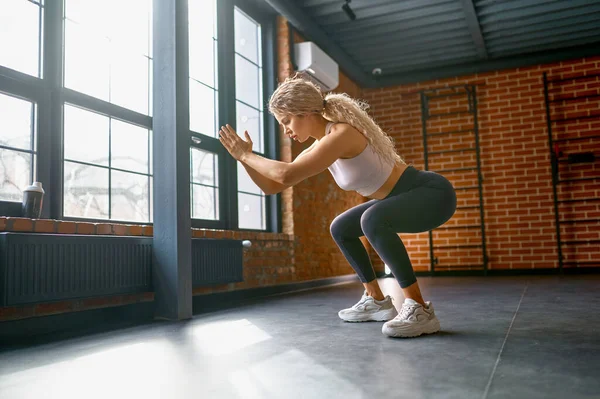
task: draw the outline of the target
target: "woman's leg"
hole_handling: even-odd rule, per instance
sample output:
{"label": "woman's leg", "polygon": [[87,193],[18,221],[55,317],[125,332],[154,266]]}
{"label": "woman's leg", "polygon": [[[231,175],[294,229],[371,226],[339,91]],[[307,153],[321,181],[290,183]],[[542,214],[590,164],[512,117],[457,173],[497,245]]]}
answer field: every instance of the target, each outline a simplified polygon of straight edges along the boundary
{"label": "woman's leg", "polygon": [[456,209],[456,194],[451,184],[440,175],[409,191],[379,201],[364,212],[361,218],[361,229],[382,260],[387,264],[398,281],[406,297],[425,305],[419,289],[409,257],[405,247],[397,233],[418,233],[431,230],[441,225],[451,218]]}
{"label": "woman's leg", "polygon": [[377,300],[383,300],[384,296],[378,283],[368,254],[360,239],[364,234],[361,228],[361,218],[364,212],[376,203],[376,199],[362,204],[361,204],[346,211],[335,218],[331,224],[330,230],[333,238],[343,254],[356,272],[365,289],[370,296]]}

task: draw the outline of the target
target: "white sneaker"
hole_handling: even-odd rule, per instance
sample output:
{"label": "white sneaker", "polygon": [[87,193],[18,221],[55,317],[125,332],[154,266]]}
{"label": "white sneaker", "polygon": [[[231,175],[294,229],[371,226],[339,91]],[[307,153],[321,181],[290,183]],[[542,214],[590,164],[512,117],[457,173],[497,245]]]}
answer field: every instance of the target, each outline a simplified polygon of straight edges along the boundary
{"label": "white sneaker", "polygon": [[383,300],[379,301],[368,295],[366,289],[360,301],[350,308],[341,310],[338,314],[341,319],[345,321],[352,322],[377,321],[385,321],[393,319],[398,313],[392,302],[392,298],[388,295]]}
{"label": "white sneaker", "polygon": [[431,334],[440,331],[440,324],[434,312],[433,306],[430,302],[426,302],[427,307],[423,306],[410,298],[406,298],[403,304],[399,315],[392,320],[385,323],[382,327],[382,333],[387,336],[394,337],[416,337],[422,334]]}

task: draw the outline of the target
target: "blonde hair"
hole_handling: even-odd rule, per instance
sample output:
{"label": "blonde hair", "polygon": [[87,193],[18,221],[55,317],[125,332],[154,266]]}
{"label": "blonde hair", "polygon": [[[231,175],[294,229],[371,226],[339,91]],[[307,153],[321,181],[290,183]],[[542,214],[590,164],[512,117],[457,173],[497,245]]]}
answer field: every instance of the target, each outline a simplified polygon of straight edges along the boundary
{"label": "blonde hair", "polygon": [[279,85],[269,100],[269,111],[273,114],[284,117],[291,115],[320,114],[329,121],[337,123],[346,123],[354,127],[365,136],[377,154],[387,163],[405,162],[397,153],[392,138],[384,132],[366,112],[369,106],[366,102],[355,100],[345,93],[329,93],[324,96],[319,88],[312,82],[295,76],[287,79]]}

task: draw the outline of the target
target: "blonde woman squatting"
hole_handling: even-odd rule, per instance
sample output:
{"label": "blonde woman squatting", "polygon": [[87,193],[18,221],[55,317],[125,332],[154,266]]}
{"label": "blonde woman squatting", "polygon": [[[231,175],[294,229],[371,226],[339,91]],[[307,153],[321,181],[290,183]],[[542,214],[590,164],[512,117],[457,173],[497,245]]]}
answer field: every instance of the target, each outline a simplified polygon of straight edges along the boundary
{"label": "blonde woman squatting", "polygon": [[[373,120],[365,110],[367,105],[344,94],[330,93],[324,96],[316,85],[300,78],[291,78],[281,83],[270,98],[269,109],[289,137],[302,143],[311,138],[315,141],[291,163],[267,159],[252,152],[252,142],[247,131],[243,140],[229,124],[221,128],[219,139],[231,155],[242,164],[252,179],[267,195],[279,193],[287,188],[328,169],[341,189],[357,192],[370,200],[344,212],[334,219],[330,228],[332,237],[357,274],[365,289],[361,299],[352,307],[339,311],[338,316],[347,322],[383,321],[382,334],[392,337],[411,337],[438,332],[440,328],[432,303],[423,299],[407,251],[397,233],[419,233],[431,230],[443,224],[452,217],[456,209],[456,193],[451,183],[441,175],[406,164],[396,151],[392,140]],[[382,260],[387,264],[402,289],[405,299],[398,313],[389,295],[383,295],[367,252],[360,239],[366,237]]]}

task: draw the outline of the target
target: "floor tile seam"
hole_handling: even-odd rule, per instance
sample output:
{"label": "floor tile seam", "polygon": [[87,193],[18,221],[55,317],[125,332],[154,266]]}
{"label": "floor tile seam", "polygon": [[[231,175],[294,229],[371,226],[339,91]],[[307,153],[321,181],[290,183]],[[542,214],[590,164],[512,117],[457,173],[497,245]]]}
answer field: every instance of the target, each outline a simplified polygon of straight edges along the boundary
{"label": "floor tile seam", "polygon": [[529,281],[528,281],[523,291],[519,302],[512,319],[506,334],[495,363],[487,383],[485,390],[483,394],[482,399],[487,399],[492,382],[497,368],[500,362],[502,353],[506,343],[519,310],[523,299],[527,291],[529,285]]}

